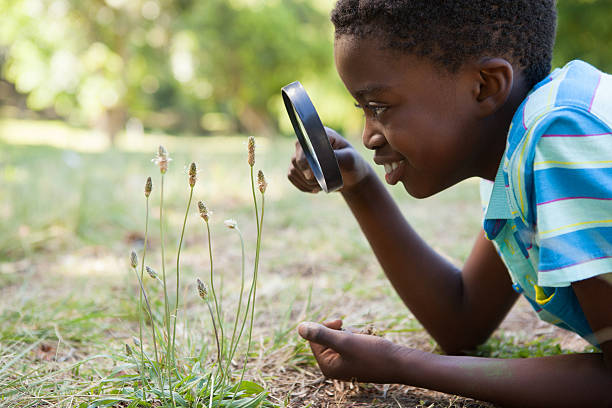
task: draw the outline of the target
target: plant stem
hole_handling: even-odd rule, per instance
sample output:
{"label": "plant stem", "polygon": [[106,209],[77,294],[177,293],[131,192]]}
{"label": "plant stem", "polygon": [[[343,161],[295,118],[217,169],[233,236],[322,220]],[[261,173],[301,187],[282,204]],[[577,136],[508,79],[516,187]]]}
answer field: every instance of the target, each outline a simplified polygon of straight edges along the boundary
{"label": "plant stem", "polygon": [[[192,200],[193,191],[193,187],[190,187],[190,193],[187,208],[185,214],[178,248],[177,252],[176,269],[176,298],[174,316],[174,324],[172,336],[172,357],[173,361],[176,361],[175,348],[175,341],[177,318],[178,314],[179,298],[179,286],[180,278],[179,265],[180,255],[184,234],[187,218],[189,212],[190,204]],[[176,369],[176,363],[175,366]]]}
{"label": "plant stem", "polygon": [[245,318],[239,336],[241,335],[249,313],[249,305],[251,308],[251,320],[248,334],[247,349],[240,379],[238,383],[232,399],[233,402],[238,392],[240,385],[243,381],[249,354],[252,336],[252,331],[254,319],[254,314],[256,294],[256,287],[258,272],[259,257],[261,245],[261,234],[263,221],[265,200],[264,194],[262,192],[262,206],[261,219],[258,218],[257,203],[255,192],[253,172],[253,168],[251,168],[251,184],[254,201],[257,227],[257,234],[256,249],[254,269],[252,284],[250,289],[248,301],[246,309]]}
{"label": "plant stem", "polygon": [[[256,226],[257,228],[257,243],[259,243],[260,231],[260,221],[258,215],[258,209],[256,196],[255,189],[253,167],[251,166],[250,172],[251,186],[252,193],[254,205]],[[253,280],[249,292],[248,298],[245,315],[238,337],[241,338],[246,322],[248,318],[249,309],[251,304],[251,299],[254,288],[255,280],[255,272],[254,270]],[[256,248],[256,260],[258,260],[258,248]],[[237,343],[234,348],[234,352],[237,347]]]}
{"label": "plant stem", "polygon": [[[144,368],[144,355],[142,327],[144,322],[142,310],[143,308],[143,287],[141,283],[139,293],[139,336],[141,356],[142,367]],[[140,275],[140,281],[142,284],[142,277],[143,279],[146,251],[147,247],[148,231],[149,205],[149,198],[147,195],[146,200],[146,205],[145,228],[144,241]],[[143,387],[145,381],[144,377],[144,373],[141,373],[143,383]]]}
{"label": "plant stem", "polygon": [[161,187],[160,210],[160,228],[161,250],[162,275],[164,294],[165,314],[166,336],[166,360],[168,375],[169,390],[173,407],[175,407],[175,403],[172,390],[171,368],[170,331],[170,317],[169,304],[167,290],[167,285],[165,269],[164,244],[163,223],[163,207],[164,185],[164,173],[161,173]]}
{"label": "plant stem", "polygon": [[[158,355],[156,337],[155,322],[151,310],[150,305],[146,291],[144,288],[143,283],[137,273],[136,275],[138,280],[142,295],[144,296],[145,303],[149,317],[151,321],[152,333],[156,363],[159,363],[159,359]],[[155,366],[157,372],[160,379],[160,386],[163,393],[163,377]]]}
{"label": "plant stem", "polygon": [[217,347],[217,358],[218,358],[217,362],[221,367],[221,351],[218,334],[217,328],[215,322],[215,318],[214,313],[212,309],[208,300],[206,300],[206,303],[208,307],[213,325]]}
{"label": "plant stem", "polygon": [[236,230],[239,235],[241,244],[241,251],[242,255],[241,260],[241,284],[239,297],[237,310],[231,339],[229,348],[230,352],[227,364],[226,372],[229,373],[229,368],[241,336],[235,337],[241,310],[241,307],[244,290],[245,272],[245,257],[244,240],[241,232],[239,228],[235,227]]}
{"label": "plant stem", "polygon": [[[206,221],[206,225],[207,231],[209,252],[210,264],[210,278],[211,290],[215,304],[215,308],[217,316],[217,320],[219,325],[219,329],[221,334],[220,351],[220,355],[223,356],[224,344],[224,337],[223,324],[220,313],[216,293],[214,287],[213,257],[212,252],[211,236],[210,229],[208,221]],[[221,361],[219,361],[219,365],[221,368]]]}
{"label": "plant stem", "polygon": [[[245,356],[245,360],[240,380],[238,384],[242,382],[246,370],[246,366],[250,350],[254,317],[255,303],[258,272],[259,257],[261,244],[261,230],[262,224],[260,227],[257,238],[256,254],[255,261],[253,283],[253,292],[251,308],[251,318],[250,325],[248,333],[247,350]],[[261,223],[263,222],[264,210],[264,196],[262,193],[262,200]]]}

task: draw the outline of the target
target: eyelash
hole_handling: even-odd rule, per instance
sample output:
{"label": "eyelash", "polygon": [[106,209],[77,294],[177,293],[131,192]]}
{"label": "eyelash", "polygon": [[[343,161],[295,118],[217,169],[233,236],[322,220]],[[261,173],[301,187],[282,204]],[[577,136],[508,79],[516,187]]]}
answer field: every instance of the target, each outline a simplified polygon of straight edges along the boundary
{"label": "eyelash", "polygon": [[364,111],[364,115],[366,110],[369,110],[374,118],[379,118],[381,114],[385,112],[388,108],[387,106],[377,105],[371,104],[367,104],[364,106],[360,105],[359,103],[355,103],[355,105],[358,109],[362,109]]}

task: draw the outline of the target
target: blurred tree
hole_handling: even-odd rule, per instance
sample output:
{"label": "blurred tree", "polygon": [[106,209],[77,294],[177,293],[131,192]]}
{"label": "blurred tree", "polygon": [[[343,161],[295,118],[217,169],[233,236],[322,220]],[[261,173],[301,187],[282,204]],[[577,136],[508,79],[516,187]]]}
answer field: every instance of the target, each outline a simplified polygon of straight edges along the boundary
{"label": "blurred tree", "polygon": [[2,0],[0,14],[0,47],[6,59],[1,75],[27,96],[28,108],[35,110],[53,107],[58,114],[74,122],[94,125],[105,130],[112,141],[129,117],[136,117],[150,127],[174,130],[226,130],[233,128],[241,131],[267,133],[277,129],[277,120],[270,106],[279,96],[280,87],[307,72],[328,70],[332,63],[331,48],[331,28],[325,13],[310,0],[277,1],[255,0],[212,0],[204,1],[178,0]]}
{"label": "blurred tree", "polygon": [[[148,128],[170,131],[217,132],[239,131],[260,134],[289,129],[279,97],[279,88],[294,80],[300,79],[311,93],[325,123],[343,130],[357,131],[361,124],[358,112],[354,109],[333,68],[332,53],[332,28],[327,15],[336,0],[0,0],[0,75],[27,97],[27,108],[34,110],[52,109],[59,115],[76,124],[88,124],[105,130],[111,139],[124,127],[128,118],[137,118]],[[612,73],[612,50],[607,45],[612,36],[612,26],[607,21],[612,12],[612,0],[558,0],[559,24],[553,64],[559,66],[574,58],[583,59]]]}
{"label": "blurred tree", "polygon": [[561,66],[573,59],[581,59],[594,65],[600,69],[612,73],[612,49],[609,45],[612,39],[612,25],[609,20],[612,15],[612,1],[606,0],[559,0],[557,4],[558,12],[558,21],[557,38],[553,62],[555,66]]}

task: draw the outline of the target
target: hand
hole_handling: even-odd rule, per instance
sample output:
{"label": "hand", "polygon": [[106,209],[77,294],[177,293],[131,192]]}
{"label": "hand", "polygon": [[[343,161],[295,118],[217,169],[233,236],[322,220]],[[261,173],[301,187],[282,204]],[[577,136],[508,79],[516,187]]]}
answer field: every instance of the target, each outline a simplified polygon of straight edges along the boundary
{"label": "hand", "polygon": [[320,324],[309,322],[301,323],[298,327],[298,333],[305,339],[309,341],[312,351],[323,374],[329,378],[345,380],[356,380],[360,382],[383,383],[397,383],[402,382],[402,372],[407,368],[401,366],[406,362],[405,357],[413,352],[413,350],[403,347],[377,336],[356,333],[350,330],[343,330],[341,319]]}
{"label": "hand", "polygon": [[[356,185],[373,171],[362,156],[345,139],[332,129],[326,127],[325,129],[339,164],[344,186],[340,191],[346,191]],[[300,144],[296,142],[296,150],[289,167],[288,178],[298,189],[305,192],[318,193],[321,189],[307,161],[306,157]]]}

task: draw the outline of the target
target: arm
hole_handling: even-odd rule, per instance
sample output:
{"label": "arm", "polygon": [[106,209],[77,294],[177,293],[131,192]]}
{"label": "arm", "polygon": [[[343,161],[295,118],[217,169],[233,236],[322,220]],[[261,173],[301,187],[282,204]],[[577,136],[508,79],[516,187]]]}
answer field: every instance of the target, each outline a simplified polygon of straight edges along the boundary
{"label": "arm", "polygon": [[457,353],[474,347],[486,340],[497,327],[517,298],[507,271],[491,242],[487,241],[481,231],[471,253],[462,270],[457,269],[427,245],[414,231],[406,221],[385,187],[373,172],[351,190],[342,192],[343,196],[353,213],[391,283],[409,309],[446,352]]}
{"label": "arm", "polygon": [[[511,281],[505,267],[491,243],[480,234],[469,257],[462,270],[456,268],[433,250],[417,235],[407,222],[389,193],[372,169],[347,141],[331,129],[326,129],[339,163],[344,182],[342,194],[369,242],[387,276],[403,301],[430,334],[447,353],[459,353],[464,350],[473,348],[487,339],[492,331],[496,328],[518,297],[511,286]],[[320,192],[300,146],[296,142],[296,150],[287,177],[299,189],[306,192]]]}
{"label": "arm", "polygon": [[[303,323],[298,328],[300,335],[310,341],[311,348],[324,375],[331,378],[354,379],[364,382],[391,383],[401,383],[483,400],[510,407],[612,407],[612,371],[606,367],[603,354],[579,354],[521,359],[499,359],[475,357],[437,355],[396,345],[380,337],[357,334],[340,330],[342,321],[326,322],[327,327],[313,323]],[[606,354],[609,358],[609,346]]]}

